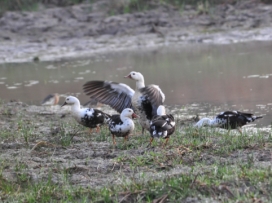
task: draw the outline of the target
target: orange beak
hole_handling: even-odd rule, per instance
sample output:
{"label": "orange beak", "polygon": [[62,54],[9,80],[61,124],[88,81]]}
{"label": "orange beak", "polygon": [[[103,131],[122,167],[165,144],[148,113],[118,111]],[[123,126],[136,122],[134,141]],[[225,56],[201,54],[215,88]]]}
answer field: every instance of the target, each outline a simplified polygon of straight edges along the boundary
{"label": "orange beak", "polygon": [[132,115],[133,120],[135,118],[136,118],[140,117],[134,113]]}

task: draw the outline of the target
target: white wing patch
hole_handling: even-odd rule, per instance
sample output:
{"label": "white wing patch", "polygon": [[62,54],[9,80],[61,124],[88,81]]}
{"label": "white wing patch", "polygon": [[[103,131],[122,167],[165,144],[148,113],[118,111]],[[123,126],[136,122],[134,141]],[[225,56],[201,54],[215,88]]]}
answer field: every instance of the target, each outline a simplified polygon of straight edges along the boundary
{"label": "white wing patch", "polygon": [[94,109],[90,108],[92,109],[87,109],[85,110],[85,114],[87,114],[89,116],[93,117]]}
{"label": "white wing patch", "polygon": [[124,93],[123,92],[132,97],[134,94],[136,92],[127,85],[123,83],[110,83],[112,89],[115,89],[118,93],[122,94],[120,93]]}
{"label": "white wing patch", "polygon": [[162,96],[162,102],[166,101],[165,100],[165,95],[162,91],[158,85],[151,85],[155,88],[159,90],[157,91],[159,91],[161,96]]}

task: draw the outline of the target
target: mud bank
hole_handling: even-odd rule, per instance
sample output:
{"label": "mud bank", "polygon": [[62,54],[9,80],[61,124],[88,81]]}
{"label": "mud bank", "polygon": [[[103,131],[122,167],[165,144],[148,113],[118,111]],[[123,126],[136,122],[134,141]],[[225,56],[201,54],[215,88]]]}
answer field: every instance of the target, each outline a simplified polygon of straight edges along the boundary
{"label": "mud bank", "polygon": [[221,44],[242,42],[256,40],[272,40],[272,6],[251,1],[240,1],[233,5],[229,4],[217,5],[204,12],[192,6],[186,6],[181,10],[172,6],[166,5],[155,5],[153,9],[146,11],[129,14],[122,14],[111,16],[106,8],[109,6],[107,0],[91,4],[84,4],[62,8],[41,9],[36,12],[6,12],[0,19],[0,63],[15,62],[26,62],[34,59],[38,59],[42,61],[57,60],[92,56],[98,54],[103,54],[122,51],[133,50],[145,50],[156,49],[161,47],[176,46],[191,43],[217,43]]}

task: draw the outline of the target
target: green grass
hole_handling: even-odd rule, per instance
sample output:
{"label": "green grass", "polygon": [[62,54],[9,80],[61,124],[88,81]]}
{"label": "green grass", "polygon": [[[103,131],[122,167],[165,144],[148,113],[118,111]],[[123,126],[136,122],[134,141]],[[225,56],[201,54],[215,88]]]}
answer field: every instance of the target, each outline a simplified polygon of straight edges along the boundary
{"label": "green grass", "polygon": [[[0,126],[0,142],[4,147],[6,143],[14,143],[18,142],[23,144],[13,148],[0,148],[0,193],[1,201],[8,202],[121,202],[151,202],[155,201],[178,202],[184,201],[188,198],[194,198],[198,201],[241,202],[272,202],[272,186],[271,153],[272,145],[271,132],[245,132],[241,135],[232,131],[228,134],[224,131],[208,128],[201,128],[198,132],[190,127],[183,127],[181,131],[178,123],[176,133],[170,137],[168,145],[163,149],[164,139],[155,139],[151,147],[147,148],[150,137],[147,131],[142,137],[140,126],[136,123],[135,133],[129,139],[127,143],[123,143],[123,138],[116,138],[117,146],[113,146],[111,137],[107,127],[103,126],[100,133],[89,133],[86,128],[79,125],[68,115],[61,120],[59,114],[46,116],[38,114],[30,114],[24,111],[11,115],[7,114],[1,115],[3,121],[7,124]],[[76,174],[87,180],[86,185],[72,181]],[[42,140],[49,144],[38,147],[33,150],[33,146]],[[35,180],[34,172],[39,176],[43,174],[42,179]],[[14,129],[7,127],[15,123]],[[5,104],[1,104],[0,108],[5,108]],[[62,161],[67,158],[67,162]]]}
{"label": "green grass", "polygon": [[[209,12],[211,6],[217,4],[228,2],[228,0],[130,0],[126,1],[110,1],[109,8],[109,14],[113,15],[123,13],[129,13],[143,11],[147,10],[152,9],[159,5],[169,5],[173,6],[178,9],[182,12],[185,5],[193,5],[197,9],[200,14]],[[43,4],[45,7],[49,5],[59,6],[63,7],[83,3],[88,3],[92,4],[96,0],[88,0],[90,1],[82,0],[65,0],[67,1],[59,0],[0,0],[0,13],[7,11],[37,11],[40,4]],[[263,0],[266,2],[271,0]],[[238,1],[240,0],[235,0]]]}
{"label": "green grass", "polygon": [[[247,168],[246,172],[238,170],[239,168],[223,166],[217,166],[217,169],[209,172],[195,173],[193,169],[189,174],[179,175],[175,175],[162,179],[133,182],[129,184],[121,184],[113,187],[109,186],[96,190],[78,187],[74,187],[68,184],[64,186],[54,184],[50,181],[50,177],[46,182],[35,184],[29,184],[24,193],[18,194],[16,199],[19,198],[21,202],[67,202],[71,201],[86,202],[116,202],[125,197],[132,202],[151,202],[156,199],[166,197],[169,202],[178,201],[182,201],[189,197],[208,198],[215,195],[220,201],[220,199],[224,202],[235,202],[239,200],[259,199],[267,202],[272,199],[271,192],[272,182],[264,180],[271,178],[272,173],[271,169],[267,170],[261,169]],[[245,184],[248,186],[253,186],[249,189],[243,191],[238,188]],[[15,192],[7,183],[6,187],[10,193]],[[267,193],[264,197],[263,193]]]}
{"label": "green grass", "polygon": [[[198,14],[212,14],[214,7],[219,4],[234,4],[238,2],[241,2],[241,0],[231,0],[233,1],[227,0],[129,0],[127,1],[113,1],[110,5],[108,9],[110,15],[122,14],[125,13],[142,12],[144,11],[153,9],[160,5],[167,6],[171,6],[169,7],[179,10],[181,14],[183,12],[186,5],[190,5],[193,8],[197,10]],[[272,3],[272,0],[262,0],[263,3]]]}
{"label": "green grass", "polygon": [[67,6],[77,4],[84,2],[84,0],[64,0],[66,1],[60,0],[56,0],[58,1],[52,0],[1,0],[0,3],[0,13],[2,13],[6,11],[37,11],[39,6],[39,4],[49,5],[62,6]]}
{"label": "green grass", "polygon": [[[130,0],[126,1],[110,1],[108,8],[108,14],[113,15],[127,13],[140,12],[155,8],[159,5],[169,5],[176,8],[180,10],[181,14],[183,12],[185,5],[191,5],[197,10],[199,14],[206,14],[210,13],[212,8],[217,4],[228,3],[233,3],[241,1],[239,0],[230,1],[228,0]],[[6,11],[36,11],[39,9],[39,5],[43,5],[46,7],[50,5],[58,6],[62,7],[69,6],[82,3],[88,3],[92,4],[96,0],[65,0],[67,1],[59,0],[0,0],[0,14]],[[272,3],[272,0],[262,0],[263,3]]]}
{"label": "green grass", "polygon": [[0,13],[3,13],[5,11],[10,10],[8,11],[13,10],[30,11],[36,11],[38,7],[38,5],[40,1],[30,0],[11,0],[1,0],[0,5]]}

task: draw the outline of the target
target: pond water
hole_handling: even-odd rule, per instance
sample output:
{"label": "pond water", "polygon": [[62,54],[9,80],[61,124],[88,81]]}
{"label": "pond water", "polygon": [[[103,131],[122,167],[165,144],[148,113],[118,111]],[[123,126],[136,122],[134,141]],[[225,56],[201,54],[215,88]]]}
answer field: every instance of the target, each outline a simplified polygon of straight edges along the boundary
{"label": "pond water", "polygon": [[[227,45],[212,45],[198,44],[188,45],[177,48],[161,48],[150,51],[139,50],[138,52],[130,52],[104,56],[98,56],[86,59],[81,59],[70,61],[46,62],[15,64],[4,64],[0,65],[0,98],[7,101],[13,99],[22,101],[31,104],[40,104],[44,97],[51,93],[70,94],[77,95],[82,103],[88,102],[88,97],[82,92],[82,86],[86,81],[93,80],[108,80],[125,83],[134,88],[136,84],[131,80],[122,77],[133,70],[141,72],[145,77],[146,84],[156,84],[160,86],[166,95],[166,104],[172,106],[181,107],[187,104],[192,104],[197,107],[208,105],[210,111],[220,112],[219,107],[223,110],[238,110],[252,112],[258,114],[266,114],[265,118],[260,121],[256,126],[266,126],[271,124],[272,118],[272,42],[252,42]],[[195,108],[194,113],[203,112],[203,108]],[[63,97],[60,102],[64,101]]]}

